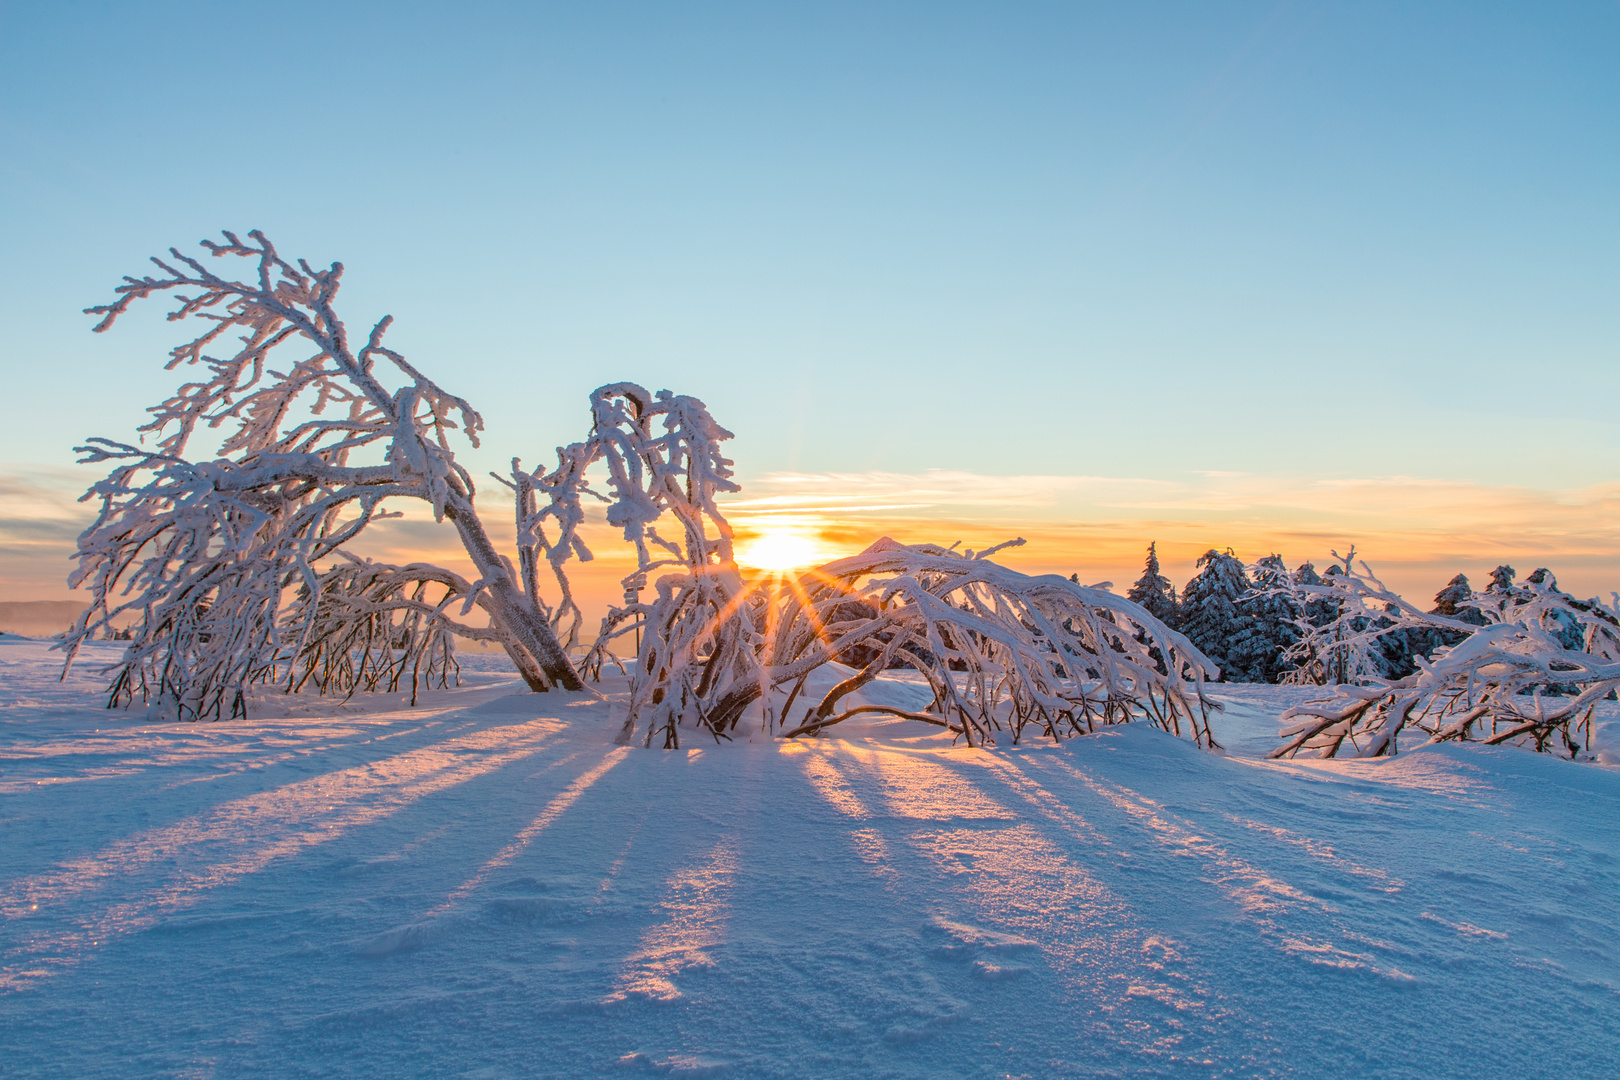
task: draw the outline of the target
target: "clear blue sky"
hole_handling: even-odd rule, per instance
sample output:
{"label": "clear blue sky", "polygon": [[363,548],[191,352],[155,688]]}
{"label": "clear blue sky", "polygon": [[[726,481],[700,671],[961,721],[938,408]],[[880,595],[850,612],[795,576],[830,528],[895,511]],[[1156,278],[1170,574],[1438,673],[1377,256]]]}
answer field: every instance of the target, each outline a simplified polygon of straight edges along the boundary
{"label": "clear blue sky", "polygon": [[1620,2],[1587,3],[745,4],[0,4],[0,361],[12,406],[0,437],[0,462],[64,462],[81,434],[123,434],[171,383],[157,368],[174,331],[152,318],[96,339],[79,313],[153,252],[227,228],[264,228],[286,252],[347,263],[350,318],[396,315],[395,346],[483,409],[493,435],[484,468],[519,452],[531,461],[581,434],[583,393],[621,378],[700,395],[733,431],[744,477],[777,471],[1172,476],[1203,470],[1352,477],[1395,474],[1562,491],[1620,478]]}

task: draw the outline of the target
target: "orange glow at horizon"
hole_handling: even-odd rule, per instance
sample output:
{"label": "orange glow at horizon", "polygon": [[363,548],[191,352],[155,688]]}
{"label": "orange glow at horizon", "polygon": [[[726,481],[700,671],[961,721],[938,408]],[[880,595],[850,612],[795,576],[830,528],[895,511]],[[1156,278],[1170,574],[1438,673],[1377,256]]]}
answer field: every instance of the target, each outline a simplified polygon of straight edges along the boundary
{"label": "orange glow at horizon", "polygon": [[[1111,580],[1120,593],[1141,575],[1148,542],[1156,542],[1162,571],[1179,589],[1197,573],[1195,561],[1206,549],[1231,547],[1247,563],[1276,551],[1291,568],[1309,560],[1319,568],[1352,543],[1387,585],[1422,606],[1459,571],[1479,586],[1498,563],[1516,566],[1521,578],[1537,567],[1550,567],[1562,588],[1579,596],[1607,597],[1620,583],[1620,481],[1562,491],[1399,476],[1359,478],[1203,473],[1170,478],[999,476],[931,471],[922,473],[772,474],[747,480],[746,496],[723,501],[721,509],[733,527],[736,555],[748,574],[799,570],[858,553],[885,535],[901,543],[929,542],[979,550],[1019,536],[1029,543],[997,554],[996,561],[1027,573],[1077,574],[1085,584]],[[76,501],[88,470],[15,476],[10,489],[0,484],[0,542],[9,552],[0,569],[0,600],[78,601],[84,594],[67,591],[62,574],[88,512]],[[623,597],[622,579],[636,570],[635,548],[591,506],[580,532],[594,558],[570,558],[564,567],[590,639],[601,615]],[[406,518],[378,522],[351,546],[353,553],[393,563],[430,562],[478,578],[452,526],[432,521],[420,508],[406,508]],[[543,566],[541,592],[552,603],[559,590]]]}
{"label": "orange glow at horizon", "polygon": [[740,566],[776,572],[801,569],[827,561],[830,557],[821,544],[815,530],[797,522],[763,522],[746,529],[739,529],[739,542],[736,549],[736,560]]}

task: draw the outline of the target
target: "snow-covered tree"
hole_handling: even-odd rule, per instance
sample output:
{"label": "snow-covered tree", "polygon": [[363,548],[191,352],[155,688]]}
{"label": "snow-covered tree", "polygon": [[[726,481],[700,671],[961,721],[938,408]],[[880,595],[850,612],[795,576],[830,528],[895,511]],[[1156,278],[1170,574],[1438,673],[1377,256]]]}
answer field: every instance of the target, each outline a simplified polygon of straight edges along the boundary
{"label": "snow-covered tree", "polygon": [[1592,611],[1592,603],[1577,601],[1574,597],[1561,591],[1552,572],[1545,568],[1539,568],[1526,577],[1526,586],[1521,589],[1520,603],[1533,602],[1534,594],[1528,598],[1523,597],[1523,591],[1534,588],[1537,593],[1544,593],[1561,597],[1567,606],[1567,610],[1561,610],[1553,617],[1558,625],[1556,632],[1561,644],[1567,649],[1579,649],[1584,639],[1583,629],[1576,611]]}
{"label": "snow-covered tree", "polygon": [[[533,689],[582,686],[553,630],[551,613],[496,548],[474,506],[475,486],[452,450],[452,434],[476,447],[483,420],[468,402],[446,391],[384,342],[393,318],[382,318],[357,349],[335,307],[344,271],[341,263],[322,269],[287,260],[257,231],[244,240],[227,231],[222,242],[203,242],[209,256],[246,261],[251,275],[240,281],[172,248],[156,276],[126,278],[114,302],[89,309],[104,332],[138,300],[172,293],[171,321],[200,320],[203,332],[171,350],[168,368],[201,368],[201,374],[154,408],[140,433],[155,443],[144,447],[95,437],[81,448],[84,462],[113,464],[112,472],[85,496],[100,501],[98,518],[80,539],[74,585],[89,585],[92,603],[64,644],[70,665],[82,642],[133,616],[133,637],[113,673],[112,704],[151,699],[173,716],[193,718],[243,712],[245,690],[256,682],[308,680],[337,691],[395,681],[404,669],[442,679],[448,669],[445,631],[498,640]],[[385,566],[343,558],[345,546],[402,500],[417,500],[454,528],[480,578],[475,583],[431,565]],[[188,454],[200,428],[224,432],[212,455],[199,461]],[[489,617],[488,630],[458,623],[476,605]]]}
{"label": "snow-covered tree", "polygon": [[[922,711],[886,710],[947,728],[974,745],[1005,729],[1015,741],[1030,727],[1055,738],[1141,717],[1212,747],[1202,683],[1213,667],[1186,639],[1132,601],[1054,577],[1028,577],[972,552],[881,541],[864,553],[795,578],[746,580],[733,559],[732,534],[716,498],[738,489],[720,445],[730,437],[698,399],[617,382],[591,394],[591,436],[558,450],[555,469],[529,472],[516,459],[503,477],[515,516],[516,561],[497,550],[476,510],[473,479],[452,453],[452,432],[476,444],[481,417],[384,344],[386,317],[356,351],[334,306],[344,269],[289,262],[258,232],[203,245],[213,257],[250,259],[257,273],[245,281],[215,274],[201,261],[172,250],[158,277],[127,278],[115,303],[92,309],[104,331],[136,300],[172,291],[175,320],[202,319],[208,328],[171,352],[170,366],[200,365],[205,377],[182,386],[143,429],[155,448],[91,439],[84,459],[116,466],[86,497],[101,500],[99,519],[81,538],[75,582],[90,585],[93,604],[65,642],[69,665],[82,643],[131,614],[135,631],[113,675],[112,703],[154,698],[172,716],[238,715],[255,683],[338,692],[441,682],[453,674],[455,636],[498,641],[533,688],[583,686],[567,655],[584,618],[569,591],[565,563],[591,557],[579,534],[585,498],[598,499],[638,556],[625,587],[638,600],[610,610],[580,669],[597,675],[629,633],[641,638],[627,705],[626,737],[644,723],[644,742],[676,747],[683,729],[726,738],[753,704],[787,736],[811,734],[876,705],[838,708],[849,694],[898,661],[921,672],[934,698]],[[475,582],[430,564],[385,565],[354,557],[345,546],[405,499],[420,500],[456,529],[479,576]],[[810,675],[834,662],[863,666],[790,718]],[[225,430],[214,457],[193,461],[187,447],[199,427]],[[233,330],[239,339],[228,360],[206,352]],[[541,563],[557,581],[555,605],[541,598]],[[487,628],[463,622],[476,605],[488,615]],[[592,490],[588,474],[601,465],[607,491]]]}
{"label": "snow-covered tree", "polygon": [[[1005,730],[1016,743],[1029,728],[1054,739],[1090,731],[1101,725],[1144,719],[1212,747],[1202,683],[1212,667],[1185,638],[1127,599],[1054,576],[1027,576],[990,560],[999,547],[978,553],[883,539],[859,555],[833,562],[798,577],[759,579],[748,584],[724,609],[705,618],[673,610],[663,597],[642,614],[647,631],[625,734],[644,721],[643,741],[676,745],[683,725],[727,738],[751,705],[765,708],[764,720],[789,737],[809,735],[863,713],[882,712],[943,727],[976,746]],[[912,710],[871,703],[839,708],[845,699],[898,661],[922,674],[933,696],[929,706]],[[866,663],[812,700],[803,699],[812,675],[831,663],[848,663],[860,656]]]}
{"label": "snow-covered tree", "polygon": [[[641,418],[619,415],[597,429],[623,432],[626,466],[639,458],[645,470],[638,481],[629,466],[618,471],[621,512],[610,509],[608,519],[649,531],[661,512],[672,512],[685,530],[685,544],[639,545],[640,563],[627,584],[658,574],[653,600],[610,610],[586,666],[612,663],[611,643],[641,633],[622,738],[678,747],[683,729],[729,739],[748,710],[757,707],[763,724],[791,738],[812,734],[859,714],[880,711],[939,726],[978,746],[1005,730],[1015,742],[1030,728],[1054,739],[1140,718],[1213,746],[1202,687],[1211,665],[1188,641],[1130,600],[1054,576],[1030,577],[990,561],[1000,547],[978,553],[882,540],[863,553],[796,576],[744,579],[732,558],[730,529],[713,496],[736,488],[717,444],[729,437],[696,403],[668,412],[662,437]],[[904,665],[923,674],[933,702],[918,711],[868,703],[840,709],[846,698],[892,667]],[[809,700],[812,677],[831,664],[854,665],[853,672]]]}
{"label": "snow-covered tree", "polygon": [[[1338,613],[1333,600],[1306,592],[1304,602],[1306,623],[1311,627],[1322,626],[1336,618]],[[1314,564],[1307,561],[1293,571],[1292,580],[1298,588],[1323,585],[1323,578],[1315,569]]]}
{"label": "snow-covered tree", "polygon": [[[1295,574],[1288,569],[1279,555],[1273,554],[1262,559],[1250,569],[1252,590],[1242,601],[1242,608],[1253,620],[1253,630],[1261,647],[1261,681],[1277,683],[1292,666],[1285,657],[1302,635],[1306,620],[1308,597],[1295,587]],[[1314,578],[1314,570],[1307,564],[1304,568]]]}
{"label": "snow-covered tree", "polygon": [[1173,628],[1179,625],[1179,602],[1173,584],[1161,572],[1156,550],[1156,543],[1149,543],[1144,573],[1127,592],[1127,598],[1141,606],[1167,626]]}
{"label": "snow-covered tree", "polygon": [[[1434,596],[1434,606],[1429,613],[1475,626],[1486,625],[1487,620],[1476,605],[1476,596],[1466,575],[1458,573]],[[1449,629],[1409,627],[1407,631],[1412,653],[1427,657],[1439,649],[1453,647],[1466,638],[1467,633]]]}
{"label": "snow-covered tree", "polygon": [[[1324,575],[1324,585],[1342,614],[1301,642],[1348,675],[1332,696],[1295,707],[1284,713],[1283,743],[1271,756],[1288,757],[1304,752],[1330,758],[1348,750],[1360,757],[1395,754],[1402,734],[1410,729],[1432,741],[1477,740],[1490,744],[1518,743],[1540,751],[1589,752],[1594,706],[1620,688],[1620,596],[1613,605],[1573,600],[1543,580],[1512,587],[1510,576],[1497,591],[1499,603],[1478,605],[1487,623],[1481,627],[1460,618],[1417,609],[1383,586],[1366,565],[1346,557],[1337,575]],[[1415,671],[1400,678],[1380,674],[1381,641],[1395,634],[1414,631],[1455,633],[1458,644],[1438,647],[1431,658],[1414,657]],[[1570,647],[1567,631],[1572,622],[1581,629],[1579,647]],[[1455,611],[1464,611],[1458,595]]]}
{"label": "snow-covered tree", "polygon": [[1301,635],[1283,652],[1282,661],[1291,667],[1283,681],[1298,684],[1322,684],[1359,683],[1371,678],[1399,678],[1413,671],[1414,641],[1425,640],[1421,632],[1401,621],[1387,602],[1369,600],[1367,591],[1354,572],[1354,547],[1347,556],[1342,556],[1311,584],[1302,574],[1295,574],[1294,602],[1306,612],[1299,624]]}
{"label": "snow-covered tree", "polygon": [[1261,638],[1255,617],[1243,608],[1243,602],[1254,590],[1244,566],[1230,550],[1223,552],[1211,548],[1196,561],[1201,572],[1183,587],[1181,603],[1181,630],[1196,647],[1220,667],[1222,681],[1250,682],[1263,680],[1267,662],[1265,641]]}
{"label": "snow-covered tree", "polygon": [[1435,604],[1430,613],[1474,623],[1478,625],[1485,625],[1485,619],[1474,607],[1475,595],[1465,574],[1459,573],[1450,580],[1434,597]]}

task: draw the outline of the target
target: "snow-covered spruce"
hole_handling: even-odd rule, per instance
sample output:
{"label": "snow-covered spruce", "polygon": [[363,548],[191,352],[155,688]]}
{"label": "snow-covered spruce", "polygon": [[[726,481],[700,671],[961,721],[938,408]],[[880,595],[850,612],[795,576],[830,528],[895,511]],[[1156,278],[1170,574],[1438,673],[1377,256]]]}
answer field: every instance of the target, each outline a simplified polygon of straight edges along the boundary
{"label": "snow-covered spruce", "polygon": [[[1342,683],[1330,697],[1296,706],[1283,714],[1282,743],[1270,756],[1291,757],[1303,752],[1329,758],[1348,752],[1368,758],[1393,754],[1409,728],[1425,741],[1476,740],[1491,744],[1511,743],[1573,755],[1590,750],[1593,707],[1620,688],[1620,596],[1612,606],[1576,600],[1559,591],[1549,574],[1539,570],[1525,586],[1515,586],[1499,571],[1491,589],[1463,600],[1456,581],[1449,587],[1451,615],[1420,611],[1386,588],[1352,552],[1316,585],[1297,585],[1300,592],[1331,605],[1336,617],[1310,629],[1292,651],[1296,660]],[[1431,657],[1413,656],[1416,672],[1396,679],[1381,674],[1391,656],[1387,641],[1396,635],[1456,643],[1436,646]],[[1460,616],[1473,611],[1483,625]]]}
{"label": "snow-covered spruce", "polygon": [[1263,635],[1261,624],[1245,602],[1254,595],[1254,588],[1241,561],[1230,551],[1209,550],[1196,560],[1201,572],[1182,589],[1179,627],[1192,643],[1219,666],[1221,680],[1231,682],[1263,682],[1268,671],[1274,667],[1277,647]]}
{"label": "snow-covered spruce", "polygon": [[1306,607],[1294,588],[1295,575],[1285,565],[1280,555],[1270,554],[1248,569],[1253,589],[1241,602],[1242,609],[1253,621],[1250,627],[1253,639],[1259,647],[1251,651],[1259,656],[1258,681],[1271,683],[1280,682],[1291,670],[1288,652],[1301,636]]}
{"label": "snow-covered spruce", "polygon": [[1179,602],[1173,585],[1169,579],[1162,574],[1156,551],[1156,542],[1149,543],[1143,575],[1126,591],[1127,598],[1141,606],[1168,627],[1175,628],[1179,625],[1180,613]]}
{"label": "snow-covered spruce", "polygon": [[[532,688],[581,687],[538,596],[526,593],[474,511],[474,482],[452,453],[449,434],[457,430],[475,446],[483,421],[468,402],[443,390],[383,342],[392,317],[380,320],[357,351],[334,307],[344,271],[341,263],[322,270],[285,260],[258,231],[244,240],[227,231],[223,242],[202,244],[213,257],[247,259],[256,272],[247,282],[216,274],[201,261],[172,249],[156,277],[126,278],[114,303],[88,309],[106,331],[135,301],[173,292],[171,320],[202,319],[207,330],[171,351],[168,368],[200,366],[205,372],[155,408],[141,432],[157,439],[154,449],[94,438],[82,450],[84,462],[115,464],[84,498],[100,500],[99,518],[81,537],[72,585],[89,585],[92,604],[64,642],[70,665],[83,642],[133,619],[130,645],[112,671],[111,704],[153,699],[161,712],[187,719],[242,713],[246,687],[261,682],[316,680],[326,690],[374,685],[378,663],[391,684],[404,668],[438,677],[446,673],[450,603],[484,608],[492,631]],[[481,579],[471,584],[434,566],[385,567],[331,560],[397,499],[421,500],[454,526]],[[187,446],[199,427],[226,429],[214,461],[188,460]],[[222,360],[205,351],[235,333],[234,354]]]}

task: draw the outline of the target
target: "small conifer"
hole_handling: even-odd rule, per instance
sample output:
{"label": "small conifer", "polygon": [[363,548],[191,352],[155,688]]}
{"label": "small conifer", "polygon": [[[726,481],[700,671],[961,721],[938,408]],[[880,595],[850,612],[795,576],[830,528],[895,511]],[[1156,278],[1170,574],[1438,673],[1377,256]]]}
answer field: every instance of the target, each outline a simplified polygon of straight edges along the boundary
{"label": "small conifer", "polygon": [[1127,598],[1140,605],[1166,625],[1173,628],[1179,624],[1179,604],[1173,584],[1161,573],[1159,561],[1156,554],[1156,543],[1150,543],[1143,575],[1127,592]]}

